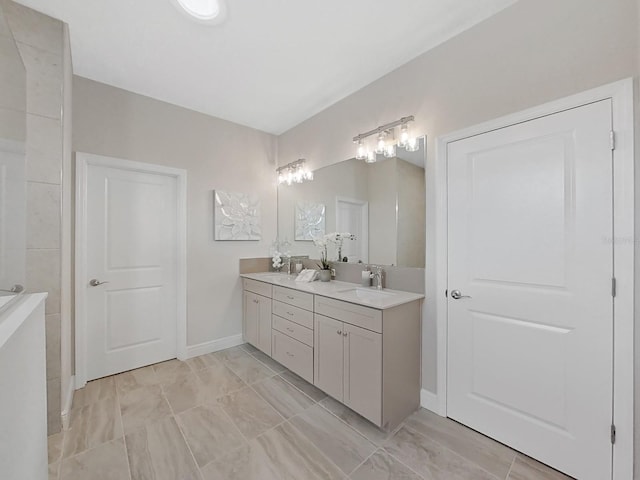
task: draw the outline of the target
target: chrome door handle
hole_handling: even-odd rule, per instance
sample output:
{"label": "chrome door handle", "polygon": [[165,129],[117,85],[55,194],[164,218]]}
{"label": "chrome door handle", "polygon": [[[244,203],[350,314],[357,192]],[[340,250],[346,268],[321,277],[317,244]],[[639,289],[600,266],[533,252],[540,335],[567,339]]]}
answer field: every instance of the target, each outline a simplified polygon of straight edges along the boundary
{"label": "chrome door handle", "polygon": [[89,283],[90,286],[94,287],[99,286],[106,283],[109,283],[109,281],[106,281],[102,282],[96,279],[91,279]]}
{"label": "chrome door handle", "polygon": [[462,295],[462,293],[458,290],[453,290],[451,293],[451,297],[456,300],[464,298],[473,298],[470,296],[466,295]]}

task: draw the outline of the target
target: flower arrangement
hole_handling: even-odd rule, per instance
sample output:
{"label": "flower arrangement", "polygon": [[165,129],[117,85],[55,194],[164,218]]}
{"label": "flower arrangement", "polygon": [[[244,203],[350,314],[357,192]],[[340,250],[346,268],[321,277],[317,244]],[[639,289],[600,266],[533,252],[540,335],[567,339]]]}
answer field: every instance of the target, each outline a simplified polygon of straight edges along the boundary
{"label": "flower arrangement", "polygon": [[275,270],[278,270],[283,266],[282,255],[279,251],[275,251],[273,256],[272,259],[272,265]]}
{"label": "flower arrangement", "polygon": [[355,235],[347,232],[342,233],[336,232],[332,232],[314,240],[314,245],[320,249],[320,262],[318,265],[321,270],[329,270],[331,266],[328,260],[328,253],[327,248],[329,244],[335,244],[338,252],[338,261],[341,261],[341,250],[344,239],[355,240]]}

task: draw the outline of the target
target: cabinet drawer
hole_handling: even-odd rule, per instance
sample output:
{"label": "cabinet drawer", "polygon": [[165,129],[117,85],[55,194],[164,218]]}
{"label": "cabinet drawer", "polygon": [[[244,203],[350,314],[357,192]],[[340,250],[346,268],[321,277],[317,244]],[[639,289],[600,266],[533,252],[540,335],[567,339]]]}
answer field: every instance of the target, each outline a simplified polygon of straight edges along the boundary
{"label": "cabinet drawer", "polygon": [[309,311],[313,311],[313,294],[306,293],[291,289],[278,286],[273,286],[273,298],[277,300]]}
{"label": "cabinet drawer", "polygon": [[313,313],[309,311],[275,300],[273,303],[273,314],[277,315],[285,319],[296,323],[310,329],[313,329]]}
{"label": "cabinet drawer", "polygon": [[315,313],[339,320],[378,333],[382,333],[382,311],[367,307],[316,295],[315,298]]}
{"label": "cabinet drawer", "polygon": [[269,298],[273,297],[272,296],[272,285],[267,283],[245,278],[243,280],[243,289]]}
{"label": "cabinet drawer", "polygon": [[293,338],[309,346],[313,347],[313,330],[311,330],[295,323],[275,315],[272,316],[272,327],[280,332]]}
{"label": "cabinet drawer", "polygon": [[313,384],[313,349],[306,345],[275,330],[272,330],[272,358],[290,370],[309,382]]}

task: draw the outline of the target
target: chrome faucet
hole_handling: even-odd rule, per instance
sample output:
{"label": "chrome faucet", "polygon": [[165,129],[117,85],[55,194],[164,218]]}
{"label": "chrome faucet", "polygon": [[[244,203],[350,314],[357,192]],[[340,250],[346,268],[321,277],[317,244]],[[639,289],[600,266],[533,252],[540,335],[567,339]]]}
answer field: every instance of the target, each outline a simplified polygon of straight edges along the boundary
{"label": "chrome faucet", "polygon": [[383,288],[382,283],[383,285],[383,271],[382,267],[378,266],[376,266],[372,267],[372,271],[373,270],[370,276],[374,281],[377,290],[382,290]]}

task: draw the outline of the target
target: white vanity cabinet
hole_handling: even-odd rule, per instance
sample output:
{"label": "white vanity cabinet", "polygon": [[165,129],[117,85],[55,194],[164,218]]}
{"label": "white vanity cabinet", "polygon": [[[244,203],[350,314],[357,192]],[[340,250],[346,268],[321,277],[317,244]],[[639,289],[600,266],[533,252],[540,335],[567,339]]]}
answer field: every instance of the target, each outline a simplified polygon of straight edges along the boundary
{"label": "white vanity cabinet", "polygon": [[[345,292],[352,292],[351,284],[337,282],[327,285],[298,285],[292,281],[287,284],[295,288],[274,284],[244,277],[244,305],[243,331],[245,340],[269,355],[284,366],[386,431],[394,428],[419,407],[420,381],[421,295],[399,292],[393,294],[402,300],[381,304],[379,308],[364,305],[357,301],[345,301]],[[259,279],[259,274],[250,274]]]}
{"label": "white vanity cabinet", "polygon": [[251,344],[262,351],[267,355],[271,355],[272,349],[272,333],[271,314],[272,308],[271,289],[271,285],[261,282],[248,279],[244,279],[243,306],[243,334],[245,341]]}

